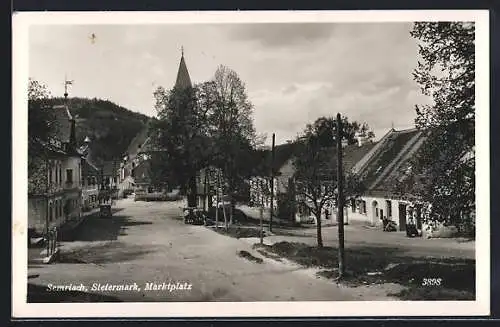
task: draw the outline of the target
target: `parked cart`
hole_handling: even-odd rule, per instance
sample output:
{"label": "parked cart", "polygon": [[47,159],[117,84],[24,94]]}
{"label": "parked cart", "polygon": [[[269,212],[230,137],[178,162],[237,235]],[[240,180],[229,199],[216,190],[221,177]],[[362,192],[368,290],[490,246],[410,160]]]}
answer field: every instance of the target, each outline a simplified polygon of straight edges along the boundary
{"label": "parked cart", "polygon": [[111,192],[104,190],[99,194],[99,197],[100,217],[112,217],[112,208],[113,200]]}

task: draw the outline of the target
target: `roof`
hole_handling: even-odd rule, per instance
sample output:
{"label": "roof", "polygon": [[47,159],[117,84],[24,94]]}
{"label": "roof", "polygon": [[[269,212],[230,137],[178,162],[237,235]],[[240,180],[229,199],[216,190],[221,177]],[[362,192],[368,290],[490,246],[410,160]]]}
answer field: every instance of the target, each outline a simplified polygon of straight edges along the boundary
{"label": "roof", "polygon": [[113,176],[118,174],[118,171],[120,167],[120,161],[106,161],[99,167],[102,171],[102,174],[105,175],[109,175]]}
{"label": "roof", "polygon": [[177,87],[183,89],[187,88],[192,87],[192,85],[188,70],[185,62],[184,55],[182,54],[179,66],[175,87]]}
{"label": "roof", "polygon": [[66,106],[62,105],[53,106],[54,117],[56,125],[56,137],[62,142],[69,142],[71,133],[71,121],[73,117]]}
{"label": "roof", "polygon": [[348,171],[352,170],[357,163],[377,144],[373,142],[370,142],[360,146],[356,144],[346,146],[343,150],[343,161],[344,171]]}
{"label": "roof", "polygon": [[135,156],[139,151],[141,147],[148,138],[148,134],[149,130],[147,126],[146,126],[133,138],[126,151],[129,156]]}
{"label": "roof", "polygon": [[425,139],[425,134],[421,131],[417,129],[410,129],[399,131],[393,130],[383,139],[379,143],[378,147],[374,153],[369,153],[372,157],[368,159],[367,165],[358,173],[369,190],[373,192],[390,191],[394,186],[394,180],[399,174],[401,170],[423,144]]}
{"label": "roof", "polygon": [[151,180],[149,172],[150,166],[151,165],[150,161],[143,161],[140,163],[133,169],[134,173],[134,183],[139,184],[148,184],[152,181]]}
{"label": "roof", "polygon": [[99,168],[92,163],[85,159],[84,158],[82,165],[82,176],[86,176],[99,174]]}

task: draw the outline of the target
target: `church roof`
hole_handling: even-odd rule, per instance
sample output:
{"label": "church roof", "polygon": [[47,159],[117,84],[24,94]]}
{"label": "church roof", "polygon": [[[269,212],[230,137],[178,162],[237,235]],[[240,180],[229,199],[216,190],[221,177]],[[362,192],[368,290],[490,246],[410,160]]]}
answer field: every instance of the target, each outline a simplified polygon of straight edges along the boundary
{"label": "church roof", "polygon": [[175,86],[182,89],[192,87],[192,85],[188,70],[185,62],[184,55],[182,54],[180,62]]}

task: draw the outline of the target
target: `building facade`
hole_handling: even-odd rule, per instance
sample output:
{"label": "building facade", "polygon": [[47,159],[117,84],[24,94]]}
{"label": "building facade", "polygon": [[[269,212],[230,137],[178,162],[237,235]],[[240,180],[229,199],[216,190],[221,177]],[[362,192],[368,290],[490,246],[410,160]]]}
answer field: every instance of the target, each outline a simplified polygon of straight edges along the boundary
{"label": "building facade", "polygon": [[34,161],[35,168],[28,178],[28,227],[31,232],[37,234],[44,234],[48,229],[61,226],[68,221],[76,220],[81,218],[81,202],[82,198],[81,181],[81,171],[82,167],[81,156],[76,146],[75,122],[67,106],[54,106],[52,110],[56,119],[56,133],[48,144],[42,144],[43,150],[39,157],[29,159]]}

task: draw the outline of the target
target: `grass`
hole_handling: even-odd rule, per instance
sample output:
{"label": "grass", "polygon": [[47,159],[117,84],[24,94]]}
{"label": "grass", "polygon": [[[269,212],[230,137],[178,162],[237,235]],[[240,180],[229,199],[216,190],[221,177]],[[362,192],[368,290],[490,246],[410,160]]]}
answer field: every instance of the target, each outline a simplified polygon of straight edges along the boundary
{"label": "grass", "polygon": [[242,250],[238,252],[238,256],[239,256],[248,260],[252,262],[259,263],[259,264],[263,263],[263,259],[261,258],[256,257],[251,254],[247,251]]}
{"label": "grass", "polygon": [[229,226],[227,230],[223,227],[220,227],[217,229],[214,228],[214,231],[224,235],[239,239],[240,238],[249,238],[260,237],[260,228],[256,227],[243,227],[232,225],[230,226]]}
{"label": "grass", "polygon": [[[475,298],[475,260],[449,258],[443,259],[430,259],[424,258],[418,259],[404,256],[397,248],[381,247],[358,247],[346,249],[345,253],[347,272],[341,282],[346,285],[352,287],[375,284],[394,283],[408,287],[405,291],[393,295],[402,299],[439,300],[457,300],[466,299],[471,300]],[[330,247],[319,248],[302,243],[280,242],[272,245],[257,245],[260,249],[283,257],[307,267],[313,267],[324,268],[317,275],[330,279],[336,279],[338,275],[337,249]],[[429,278],[441,278],[441,285],[431,286],[423,286],[423,280]]]}

